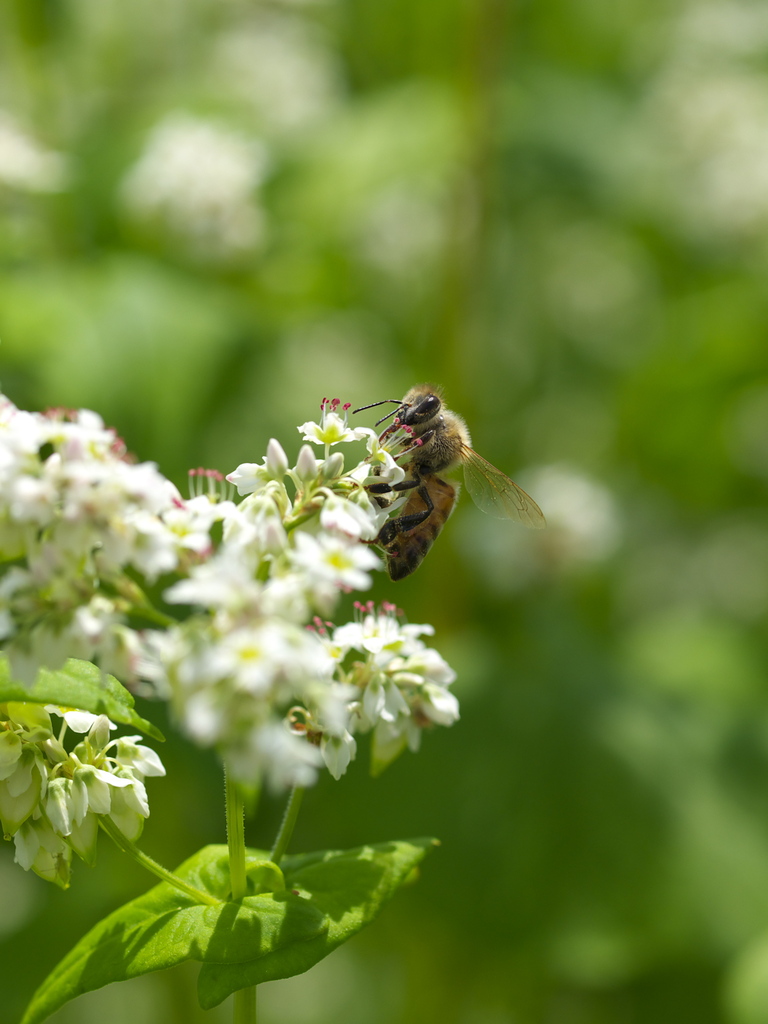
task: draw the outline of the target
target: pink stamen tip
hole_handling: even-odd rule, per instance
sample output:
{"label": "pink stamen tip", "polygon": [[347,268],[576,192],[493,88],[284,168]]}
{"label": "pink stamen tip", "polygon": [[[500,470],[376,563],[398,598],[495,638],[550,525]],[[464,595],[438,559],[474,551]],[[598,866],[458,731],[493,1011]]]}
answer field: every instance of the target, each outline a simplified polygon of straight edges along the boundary
{"label": "pink stamen tip", "polygon": [[351,408],[351,404],[350,402],[343,404],[343,411],[347,411]]}
{"label": "pink stamen tip", "polygon": [[333,411],[335,411],[341,403],[339,398],[334,398],[331,403],[331,407]]}

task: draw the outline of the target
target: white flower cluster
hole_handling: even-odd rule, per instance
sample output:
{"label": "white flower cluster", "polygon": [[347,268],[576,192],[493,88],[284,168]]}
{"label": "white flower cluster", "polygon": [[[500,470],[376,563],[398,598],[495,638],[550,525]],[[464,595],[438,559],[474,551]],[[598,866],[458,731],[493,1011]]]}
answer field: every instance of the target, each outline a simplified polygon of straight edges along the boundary
{"label": "white flower cluster", "polygon": [[328,631],[329,623],[315,622],[317,633],[337,667],[337,676],[349,686],[354,696],[349,705],[349,729],[342,735],[325,737],[323,753],[330,772],[338,779],[357,751],[353,733],[373,732],[371,759],[373,774],[378,774],[408,746],[414,751],[419,749],[422,728],[437,724],[448,726],[459,718],[458,700],[447,688],[456,679],[455,673],[436,650],[427,647],[419,638],[435,632],[430,625],[402,624],[397,620],[403,612],[385,601],[378,611],[372,602],[356,603],[357,620]]}
{"label": "white flower cluster", "polygon": [[[99,817],[106,817],[131,841],[138,839],[149,811],[144,780],[146,776],[162,776],[166,772],[156,752],[138,742],[139,735],[109,740],[109,732],[117,727],[105,716],[38,704],[9,702],[0,706],[0,820],[5,838],[14,838],[16,863],[65,888],[69,885],[72,851],[90,865],[95,862]],[[68,729],[83,737],[70,752],[66,749],[64,740]],[[62,728],[54,732],[51,713],[63,718]]]}
{"label": "white flower cluster", "polygon": [[140,646],[136,632],[126,626],[127,613],[140,611],[144,595],[125,571],[134,570],[150,583],[163,573],[179,571],[211,549],[210,527],[227,512],[226,504],[216,505],[204,496],[185,502],[152,463],[134,464],[127,460],[122,442],[94,412],[57,410],[47,415],[23,412],[0,395],[0,561],[9,566],[0,578],[0,634],[16,681],[33,682],[40,665],[56,669],[69,657],[98,660],[102,667],[125,680],[134,680]]}
{"label": "white flower cluster", "polygon": [[381,565],[368,543],[375,539],[389,512],[371,500],[364,485],[371,475],[371,462],[365,460],[345,475],[343,454],[330,450],[340,444],[365,439],[379,480],[399,481],[404,474],[370,428],[350,428],[337,401],[323,401],[321,422],[307,422],[298,428],[304,439],[322,447],[325,458],[318,459],[309,445],[302,446],[293,469],[279,443],[273,439],[261,464],[243,464],[227,477],[246,497],[224,520],[222,542],[216,554],[167,590],[165,600],[201,610],[178,627],[149,637],[146,672],[171,702],[189,734],[200,744],[218,747],[236,779],[262,778],[274,789],[312,783],[323,760],[337,778],[346,767],[355,745],[349,732],[361,691],[339,670],[340,662],[320,635],[307,627],[316,611],[329,616],[343,593],[371,586],[370,571]]}
{"label": "white flower cluster", "polygon": [[[354,733],[373,732],[373,768],[381,769],[408,745],[416,750],[422,726],[452,723],[458,716],[457,702],[447,689],[454,675],[442,659],[419,639],[431,627],[398,625],[391,606],[379,613],[359,605],[357,621],[328,633],[327,620],[345,593],[367,589],[380,562],[371,546],[388,516],[405,497],[383,507],[366,490],[370,482],[397,484],[405,475],[390,451],[403,438],[347,425],[347,407],[324,399],[320,422],[309,421],[298,428],[303,438],[322,450],[302,445],[293,468],[278,441],[271,440],[261,464],[243,464],[227,478],[245,498],[238,505],[203,493],[185,502],[153,466],[127,463],[114,434],[92,413],[45,416],[21,413],[5,400],[0,409],[0,557],[7,565],[0,579],[0,639],[5,637],[14,680],[33,679],[39,666],[58,667],[67,656],[93,660],[125,681],[151,683],[157,695],[170,702],[183,729],[197,744],[216,748],[236,780],[278,789],[312,783],[323,763],[338,779],[355,753]],[[175,578],[163,590],[164,609],[152,607],[136,579],[152,582],[168,572]],[[368,454],[347,472],[339,445],[365,440]],[[214,544],[210,530],[219,521],[221,538]]]}

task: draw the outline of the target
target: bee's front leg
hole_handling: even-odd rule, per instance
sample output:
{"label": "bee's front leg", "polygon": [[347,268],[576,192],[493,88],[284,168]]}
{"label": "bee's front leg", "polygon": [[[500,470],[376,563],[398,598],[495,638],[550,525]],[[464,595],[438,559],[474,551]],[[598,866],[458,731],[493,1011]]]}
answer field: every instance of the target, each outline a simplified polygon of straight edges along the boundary
{"label": "bee's front leg", "polygon": [[404,480],[397,484],[391,484],[383,482],[376,484],[366,485],[366,490],[375,495],[380,494],[384,494],[390,492],[398,492],[408,490],[419,486],[419,481],[415,479]]}

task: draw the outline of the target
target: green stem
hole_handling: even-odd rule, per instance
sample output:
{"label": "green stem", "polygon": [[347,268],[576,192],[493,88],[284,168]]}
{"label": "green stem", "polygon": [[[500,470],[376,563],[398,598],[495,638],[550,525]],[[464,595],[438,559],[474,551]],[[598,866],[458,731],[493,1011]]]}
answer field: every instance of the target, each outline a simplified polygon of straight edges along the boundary
{"label": "green stem", "polygon": [[316,508],[308,512],[297,514],[295,518],[287,520],[283,523],[286,532],[290,532],[299,526],[313,518],[318,513]]}
{"label": "green stem", "polygon": [[[242,899],[247,891],[246,874],[244,819],[244,807],[241,792],[225,768],[225,793],[226,819],[230,874],[233,902]],[[233,1011],[233,1024],[256,1024],[256,986],[250,986],[234,992]]]}
{"label": "green stem", "polygon": [[298,815],[305,790],[305,787],[295,787],[292,791],[269,859],[275,864],[279,864],[289,844]]}
{"label": "green stem", "polygon": [[245,988],[234,992],[234,1003],[233,1024],[257,1024],[256,997],[256,986]]}
{"label": "green stem", "polygon": [[238,787],[225,768],[225,787],[226,823],[232,898],[236,901],[242,898],[246,893],[245,848],[244,823],[244,807],[242,797]]}
{"label": "green stem", "polygon": [[99,816],[99,825],[116,844],[122,850],[131,856],[143,867],[184,894],[190,896],[196,902],[218,907],[222,902],[212,895],[193,886],[166,869],[142,851],[122,833],[110,818],[103,816]]}
{"label": "green stem", "polygon": [[139,616],[160,626],[171,627],[178,625],[178,620],[162,612],[150,604],[134,605],[133,612]]}

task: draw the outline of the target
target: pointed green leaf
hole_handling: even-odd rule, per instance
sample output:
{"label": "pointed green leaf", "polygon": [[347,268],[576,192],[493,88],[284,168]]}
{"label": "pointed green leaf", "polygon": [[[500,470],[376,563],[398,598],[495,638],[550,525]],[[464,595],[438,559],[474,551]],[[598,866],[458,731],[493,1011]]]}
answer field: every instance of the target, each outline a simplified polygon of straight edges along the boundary
{"label": "pointed green leaf", "polygon": [[[303,943],[321,934],[328,927],[322,912],[306,899],[285,890],[270,894],[247,896],[239,903],[223,902],[217,906],[197,904],[166,883],[162,883],[123,906],[99,923],[70,951],[38,989],[26,1011],[22,1024],[37,1024],[74,997],[114,982],[170,967],[187,960],[224,962],[232,964],[260,957],[286,946]],[[208,846],[199,851],[175,872],[197,887],[225,900],[230,882],[226,846]]]}
{"label": "pointed green leaf", "polygon": [[139,716],[134,709],[134,699],[130,692],[113,676],[101,673],[100,669],[92,663],[70,658],[60,670],[41,669],[33,686],[29,687],[12,681],[8,660],[0,654],[0,704],[12,701],[43,704],[51,704],[88,711],[95,714],[105,714],[114,722],[132,726],[160,742],[165,738],[156,726]]}
{"label": "pointed green leaf", "polygon": [[325,916],[327,929],[315,936],[263,954],[246,962],[203,963],[198,980],[198,995],[201,1008],[211,1009],[232,993],[242,988],[303,973],[368,924],[408,877],[416,866],[436,843],[434,839],[418,839],[409,842],[396,841],[344,851],[327,851],[285,858],[281,863],[287,888],[307,900]]}
{"label": "pointed green leaf", "polygon": [[[268,854],[248,849],[248,875],[251,886],[261,888],[270,877],[280,884],[284,875],[286,888],[214,906],[197,904],[165,882],[121,907],[95,926],[64,958],[37,991],[20,1024],[39,1024],[58,1008],[81,993],[190,960],[202,962],[198,992],[204,1009],[216,1005],[235,990],[265,981],[292,976],[308,969],[375,917],[384,902],[390,898],[432,846],[433,840],[380,844],[344,852],[324,852],[284,858],[280,868],[268,868]],[[230,890],[227,847],[208,845],[178,868],[175,873],[199,889],[225,901]]]}

